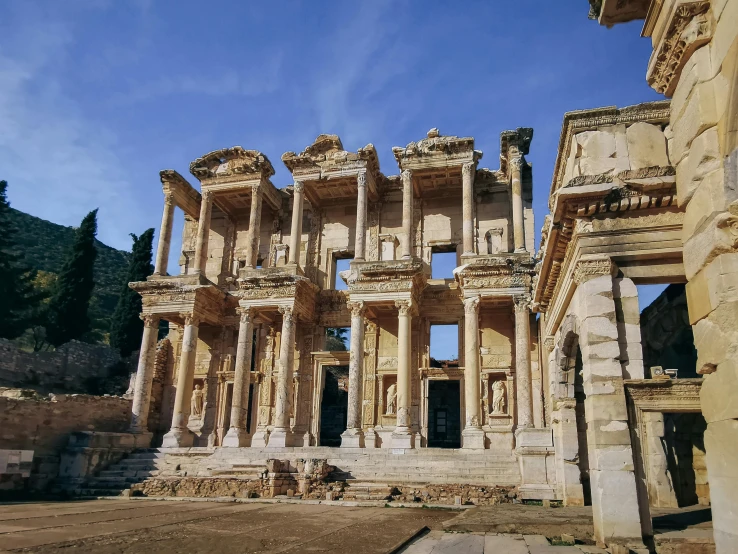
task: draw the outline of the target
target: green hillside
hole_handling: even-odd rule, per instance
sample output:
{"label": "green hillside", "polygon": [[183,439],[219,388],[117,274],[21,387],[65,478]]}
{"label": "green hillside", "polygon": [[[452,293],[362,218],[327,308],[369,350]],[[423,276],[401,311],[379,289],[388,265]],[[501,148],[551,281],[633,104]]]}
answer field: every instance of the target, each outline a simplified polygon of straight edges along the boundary
{"label": "green hillside", "polygon": [[[62,226],[10,208],[11,219],[17,229],[16,240],[24,253],[28,264],[38,270],[56,274],[62,266],[66,250],[73,242],[75,230],[71,227]],[[128,261],[129,253],[112,248],[96,240],[95,244],[98,252],[94,270],[95,287],[91,307],[91,315],[94,321],[94,329],[102,333],[107,332],[110,319],[115,308],[120,287],[125,277]]]}

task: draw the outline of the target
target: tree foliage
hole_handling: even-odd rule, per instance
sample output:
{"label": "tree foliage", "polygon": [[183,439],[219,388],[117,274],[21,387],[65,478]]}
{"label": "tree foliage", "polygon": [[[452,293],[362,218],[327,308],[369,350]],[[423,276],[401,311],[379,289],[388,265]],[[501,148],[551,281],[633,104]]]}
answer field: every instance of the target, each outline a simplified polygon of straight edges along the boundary
{"label": "tree foliage", "polygon": [[348,331],[347,328],[335,328],[326,328],[326,351],[346,351],[348,348],[346,343],[348,338],[347,335]]}
{"label": "tree foliage", "polygon": [[143,331],[143,323],[139,316],[142,310],[142,301],[140,295],[128,287],[128,282],[143,281],[153,273],[152,251],[154,228],[146,230],[139,238],[135,234],[131,234],[133,241],[132,253],[125,281],[121,287],[117,305],[111,322],[110,343],[114,348],[118,349],[122,357],[126,357],[139,348]]}
{"label": "tree foliage", "polygon": [[40,305],[43,295],[33,286],[37,273],[27,265],[18,247],[16,240],[17,231],[10,218],[10,207],[7,197],[7,181],[0,181],[0,337],[11,339],[18,337],[38,320]]}
{"label": "tree foliage", "polygon": [[75,234],[74,242],[65,255],[65,260],[59,273],[49,305],[46,329],[46,340],[56,347],[74,339],[83,339],[91,329],[91,320],[88,312],[94,286],[93,269],[97,254],[95,243],[95,237],[97,230],[97,208],[85,216]]}

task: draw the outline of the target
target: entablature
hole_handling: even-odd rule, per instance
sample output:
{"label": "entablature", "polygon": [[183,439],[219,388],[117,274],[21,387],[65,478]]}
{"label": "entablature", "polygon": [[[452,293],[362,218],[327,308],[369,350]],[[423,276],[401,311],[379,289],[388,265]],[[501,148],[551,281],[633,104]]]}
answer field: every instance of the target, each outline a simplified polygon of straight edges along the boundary
{"label": "entablature", "polygon": [[490,296],[498,296],[509,297],[529,293],[535,266],[535,261],[528,253],[516,254],[509,253],[505,254],[466,256],[462,257],[462,265],[454,271],[454,275],[462,290],[464,298],[475,296],[485,297]]}
{"label": "entablature", "polygon": [[201,203],[201,196],[199,192],[193,188],[191,184],[175,170],[169,169],[160,171],[160,179],[165,197],[170,197],[175,205],[184,211],[185,214],[195,219],[199,218]]}
{"label": "entablature", "polygon": [[242,274],[237,280],[238,290],[232,294],[237,297],[239,305],[244,308],[269,309],[273,310],[282,307],[291,307],[302,321],[314,322],[315,314],[316,298],[319,288],[308,279],[300,275],[283,271],[278,267],[259,270],[259,276],[249,276]]}

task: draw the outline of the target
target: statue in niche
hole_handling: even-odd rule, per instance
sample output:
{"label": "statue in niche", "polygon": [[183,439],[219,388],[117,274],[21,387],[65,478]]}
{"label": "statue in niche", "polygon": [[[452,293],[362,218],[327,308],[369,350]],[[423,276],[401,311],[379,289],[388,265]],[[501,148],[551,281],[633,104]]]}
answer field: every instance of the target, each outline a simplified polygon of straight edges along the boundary
{"label": "statue in niche", "polygon": [[386,415],[391,415],[396,413],[396,406],[397,388],[395,383],[392,383],[388,388],[387,392],[386,403]]}
{"label": "statue in niche", "polygon": [[191,405],[191,416],[201,418],[204,410],[204,392],[200,384],[196,384],[194,390],[192,394]]}
{"label": "statue in niche", "polygon": [[506,414],[506,384],[501,380],[493,382],[492,389],[493,393],[492,402],[492,414]]}

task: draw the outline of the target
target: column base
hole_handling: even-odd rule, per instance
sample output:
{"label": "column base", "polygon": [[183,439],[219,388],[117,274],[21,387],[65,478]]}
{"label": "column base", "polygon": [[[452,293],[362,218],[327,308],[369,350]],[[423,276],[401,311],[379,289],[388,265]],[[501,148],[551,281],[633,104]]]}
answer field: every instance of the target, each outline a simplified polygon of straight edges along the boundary
{"label": "column base", "polygon": [[462,432],[462,449],[485,449],[485,434],[481,427],[467,427]]}
{"label": "column base", "polygon": [[288,429],[275,428],[270,432],[267,448],[283,448],[291,446],[291,433]]}
{"label": "column base", "polygon": [[361,429],[347,429],[341,436],[341,448],[365,448],[364,434]]}
{"label": "column base", "polygon": [[194,442],[194,434],[188,429],[172,428],[168,433],[164,435],[162,443],[162,448],[184,448],[191,447]]}
{"label": "column base", "polygon": [[396,431],[392,433],[391,440],[391,449],[415,449],[415,436],[409,431]]}
{"label": "column base", "polygon": [[243,429],[232,427],[231,426],[223,439],[221,447],[244,447],[249,446],[250,439],[250,435]]}
{"label": "column base", "polygon": [[263,448],[267,446],[269,442],[269,438],[270,434],[269,430],[265,428],[257,428],[251,440],[251,448]]}
{"label": "column base", "polygon": [[365,444],[365,448],[373,449],[377,448],[377,438],[378,436],[374,428],[371,428],[366,431],[364,440]]}
{"label": "column base", "polygon": [[514,253],[523,253],[527,252],[526,248],[522,247],[520,248],[516,248],[514,251]]}
{"label": "column base", "polygon": [[133,441],[133,446],[136,448],[150,448],[153,437],[153,433],[146,430],[132,428],[128,431],[132,435]]}

